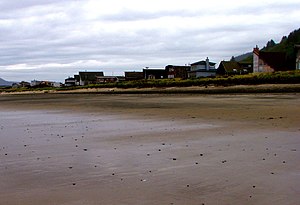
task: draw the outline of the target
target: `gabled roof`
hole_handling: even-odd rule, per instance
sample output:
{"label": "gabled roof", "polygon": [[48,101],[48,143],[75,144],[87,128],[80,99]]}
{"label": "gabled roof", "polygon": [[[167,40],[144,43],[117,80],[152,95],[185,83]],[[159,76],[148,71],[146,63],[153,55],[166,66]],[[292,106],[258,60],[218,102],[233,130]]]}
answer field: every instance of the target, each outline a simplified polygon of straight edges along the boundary
{"label": "gabled roof", "polygon": [[[202,61],[204,60],[200,61],[190,64],[192,65],[190,66],[197,65],[206,65],[206,61]],[[209,62],[210,67],[211,66],[213,66],[217,63],[212,62]]]}
{"label": "gabled roof", "polygon": [[184,70],[190,69],[191,66],[182,66],[172,65],[168,65],[164,68],[166,69],[173,68],[173,69],[177,69],[181,70],[182,69],[186,69]]}
{"label": "gabled roof", "polygon": [[223,66],[224,70],[227,72],[233,72],[234,70],[238,71],[243,69],[241,65],[242,64],[237,63],[239,62],[233,61],[221,61],[220,66],[218,67]]}

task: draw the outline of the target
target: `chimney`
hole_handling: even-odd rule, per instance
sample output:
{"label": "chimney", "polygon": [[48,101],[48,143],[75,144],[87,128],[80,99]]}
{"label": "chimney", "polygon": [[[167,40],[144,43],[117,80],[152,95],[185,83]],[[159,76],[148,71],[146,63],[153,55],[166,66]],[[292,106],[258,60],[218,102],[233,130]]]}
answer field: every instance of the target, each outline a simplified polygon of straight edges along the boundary
{"label": "chimney", "polygon": [[209,70],[210,68],[209,60],[207,56],[206,61],[206,70]]}
{"label": "chimney", "polygon": [[253,50],[253,54],[254,53],[259,56],[259,51],[260,51],[257,45],[256,46]]}

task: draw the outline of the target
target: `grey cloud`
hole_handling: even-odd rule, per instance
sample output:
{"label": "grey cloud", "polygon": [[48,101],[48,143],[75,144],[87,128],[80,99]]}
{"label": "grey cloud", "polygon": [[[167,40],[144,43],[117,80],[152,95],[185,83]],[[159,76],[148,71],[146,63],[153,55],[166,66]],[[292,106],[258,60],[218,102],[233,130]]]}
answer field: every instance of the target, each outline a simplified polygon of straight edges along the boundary
{"label": "grey cloud", "polygon": [[28,0],[24,1],[14,0],[10,0],[8,1],[1,1],[0,4],[0,11],[4,11],[5,12],[9,11],[10,12],[15,10],[24,9],[32,7],[43,6],[52,5],[60,3],[63,3],[74,2],[74,0],[36,0]]}
{"label": "grey cloud", "polygon": [[[154,11],[150,12],[138,11],[127,9],[123,9],[123,10],[116,14],[110,15],[106,15],[100,18],[103,20],[112,21],[133,21],[148,20],[157,19],[163,17],[179,17],[177,16],[186,17],[192,17],[199,16],[199,13],[186,11],[187,10],[167,11],[162,11],[158,12]],[[201,12],[201,16],[202,15],[206,14],[203,12]]]}
{"label": "grey cloud", "polygon": [[[233,55],[237,55],[250,51],[255,44],[264,45],[269,38],[281,38],[282,35],[286,35],[300,24],[300,19],[293,22],[287,22],[283,20],[275,22],[269,21],[267,25],[262,21],[255,24],[246,21],[241,25],[220,19],[216,25],[202,26],[201,21],[197,24],[188,28],[181,28],[174,32],[169,32],[163,28],[135,28],[128,34],[125,29],[121,32],[107,32],[105,26],[91,33],[89,25],[103,20],[112,24],[120,22],[130,23],[136,21],[158,20],[163,17],[186,17],[191,18],[196,17],[200,20],[204,17],[209,15],[209,11],[200,12],[183,10],[159,12],[143,12],[128,10],[122,10],[119,14],[103,16],[91,22],[84,18],[78,7],[67,7],[68,2],[78,2],[76,1],[35,1],[31,0],[19,5],[17,1],[6,1],[11,3],[0,3],[0,11],[4,11],[0,15],[0,67],[0,77],[6,77],[10,79],[25,80],[39,79],[60,80],[81,70],[103,70],[107,72],[121,73],[125,70],[138,70],[146,66],[153,67],[163,67],[168,64],[177,64],[182,65],[200,60],[208,57],[217,63],[221,60],[228,59]],[[234,8],[229,11],[223,11],[222,16],[231,15],[237,18],[246,14],[251,17],[269,12],[285,13],[293,11],[300,6],[297,2],[293,4],[272,4],[272,8],[262,8],[251,6],[244,8]],[[4,66],[11,66],[17,64],[26,64],[30,69],[6,70]],[[41,11],[36,11],[37,6]],[[58,65],[50,65],[54,63]]]}

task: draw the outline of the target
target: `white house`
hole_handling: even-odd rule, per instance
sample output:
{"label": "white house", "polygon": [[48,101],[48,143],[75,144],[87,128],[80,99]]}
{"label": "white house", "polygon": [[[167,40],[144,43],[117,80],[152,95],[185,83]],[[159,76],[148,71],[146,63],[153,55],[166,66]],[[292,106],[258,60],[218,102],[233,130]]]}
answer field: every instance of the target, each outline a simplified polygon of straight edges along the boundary
{"label": "white house", "polygon": [[207,77],[211,77],[216,76],[216,70],[217,72],[216,66],[215,68],[216,63],[210,62],[208,58],[208,56],[205,61],[201,61],[197,62],[191,64],[191,68],[189,72],[188,73],[188,77],[191,78]]}

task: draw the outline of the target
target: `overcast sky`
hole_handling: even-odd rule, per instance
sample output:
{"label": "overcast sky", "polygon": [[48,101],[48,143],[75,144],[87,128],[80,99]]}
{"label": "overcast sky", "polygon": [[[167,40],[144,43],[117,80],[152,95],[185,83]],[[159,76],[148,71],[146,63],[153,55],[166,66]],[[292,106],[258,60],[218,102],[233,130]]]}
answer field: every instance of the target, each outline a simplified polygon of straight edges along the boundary
{"label": "overcast sky", "polygon": [[207,57],[218,65],[221,60],[228,60],[232,57],[251,51],[255,44],[262,48],[268,40],[272,39],[276,42],[280,41],[281,37],[300,27],[300,0],[294,0],[229,0],[225,1],[217,0],[204,1],[200,0],[153,0],[149,1],[131,0],[11,0],[0,0],[0,78],[15,81],[44,80],[63,81],[67,76],[72,76],[82,70],[95,71],[104,71],[106,75],[123,75],[123,71],[140,70],[145,67],[162,68],[169,64],[178,65],[183,65],[203,60]]}

